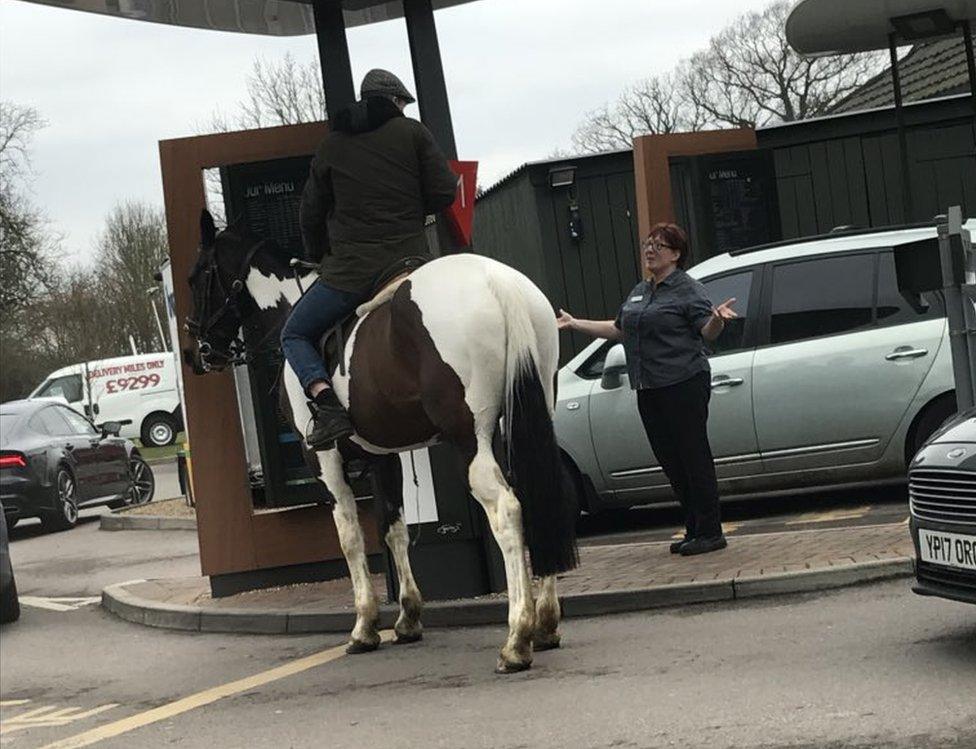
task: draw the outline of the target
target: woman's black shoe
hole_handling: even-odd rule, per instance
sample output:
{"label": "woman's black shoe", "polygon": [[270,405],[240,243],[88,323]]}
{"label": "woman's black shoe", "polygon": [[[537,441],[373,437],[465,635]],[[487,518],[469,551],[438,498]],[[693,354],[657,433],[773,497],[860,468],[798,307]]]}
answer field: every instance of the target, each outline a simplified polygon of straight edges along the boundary
{"label": "woman's black shoe", "polygon": [[691,540],[687,535],[681,539],[670,544],[669,548],[670,554],[676,554],[680,553],[682,546]]}
{"label": "woman's black shoe", "polygon": [[682,545],[678,552],[683,556],[688,556],[707,553],[725,548],[727,545],[727,541],[723,534],[715,537],[701,537],[695,538]]}

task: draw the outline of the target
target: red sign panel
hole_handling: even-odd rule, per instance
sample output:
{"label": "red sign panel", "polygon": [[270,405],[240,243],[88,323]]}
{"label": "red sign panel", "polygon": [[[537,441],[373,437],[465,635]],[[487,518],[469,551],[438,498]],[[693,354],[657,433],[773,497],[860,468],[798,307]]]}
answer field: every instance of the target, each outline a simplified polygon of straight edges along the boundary
{"label": "red sign panel", "polygon": [[443,212],[452,237],[459,248],[469,247],[472,243],[473,225],[473,217],[475,201],[477,169],[478,161],[461,161],[453,160],[449,162],[451,169],[459,176],[456,201]]}

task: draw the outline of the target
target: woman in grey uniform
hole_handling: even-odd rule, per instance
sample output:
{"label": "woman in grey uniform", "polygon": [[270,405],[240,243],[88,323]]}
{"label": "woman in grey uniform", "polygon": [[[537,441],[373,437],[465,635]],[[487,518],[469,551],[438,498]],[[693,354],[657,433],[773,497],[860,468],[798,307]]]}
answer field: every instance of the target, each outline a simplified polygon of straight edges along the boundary
{"label": "woman in grey uniform", "polygon": [[637,391],[638,408],[649,442],[685,513],[685,537],[671,545],[671,552],[688,556],[718,550],[728,545],[721,528],[717,481],[707,433],[708,406],[711,393],[711,373],[704,344],[719,337],[726,321],[737,316],[732,308],[735,298],[714,307],[703,286],[684,271],[689,256],[686,233],[675,224],[664,223],[654,226],[640,248],[650,278],[639,283],[625,299],[615,320],[580,320],[561,310],[558,320],[560,329],[569,328],[597,337],[623,341],[631,388]]}

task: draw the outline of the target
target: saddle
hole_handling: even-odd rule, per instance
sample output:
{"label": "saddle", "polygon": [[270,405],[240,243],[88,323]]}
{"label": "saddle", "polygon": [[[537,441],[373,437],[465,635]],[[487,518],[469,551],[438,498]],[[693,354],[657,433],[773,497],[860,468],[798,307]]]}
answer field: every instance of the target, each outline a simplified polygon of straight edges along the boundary
{"label": "saddle", "polygon": [[408,278],[411,273],[428,261],[425,257],[413,256],[399,260],[388,268],[378,277],[371,290],[369,300],[360,305],[356,310],[324,333],[319,342],[319,350],[329,372],[337,368],[342,376],[346,374],[343,354],[348,337],[358,320],[389,301],[402,283]]}

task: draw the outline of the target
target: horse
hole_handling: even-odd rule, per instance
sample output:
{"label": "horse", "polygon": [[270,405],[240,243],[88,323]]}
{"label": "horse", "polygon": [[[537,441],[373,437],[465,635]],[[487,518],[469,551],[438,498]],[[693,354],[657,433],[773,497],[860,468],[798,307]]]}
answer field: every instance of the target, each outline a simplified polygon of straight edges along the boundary
{"label": "horse", "polygon": [[[546,297],[527,277],[507,265],[479,255],[464,253],[435,258],[394,282],[358,309],[354,326],[344,341],[339,367],[330,365],[333,389],[349,413],[355,432],[349,441],[367,455],[382,511],[383,537],[396,565],[400,610],[394,629],[396,644],[420,641],[422,597],[410,568],[408,531],[404,521],[400,462],[397,453],[439,443],[451,444],[460,455],[470,491],[483,508],[504,559],[509,607],[508,635],[497,660],[497,673],[514,673],[531,667],[533,652],[560,646],[560,611],[555,578],[579,563],[574,530],[578,509],[571,484],[566,482],[553,427],[558,340],[555,314]],[[185,327],[197,344],[183,354],[196,373],[221,370],[242,360],[244,346],[238,332],[248,325],[253,348],[277,344],[277,332],[301,294],[317,277],[316,271],[291,267],[272,240],[258,240],[232,224],[218,233],[211,215],[203,210],[199,256],[189,275],[193,312]],[[379,647],[377,598],[371,582],[353,493],[344,474],[342,452],[338,448],[306,453],[311,467],[334,498],[333,515],[354,591],[356,619],[346,651],[366,653]],[[281,374],[288,415],[299,438],[307,434],[310,417],[306,395],[287,363]],[[499,429],[507,449],[510,483],[492,448]],[[541,578],[538,599],[533,601],[532,574]]]}

